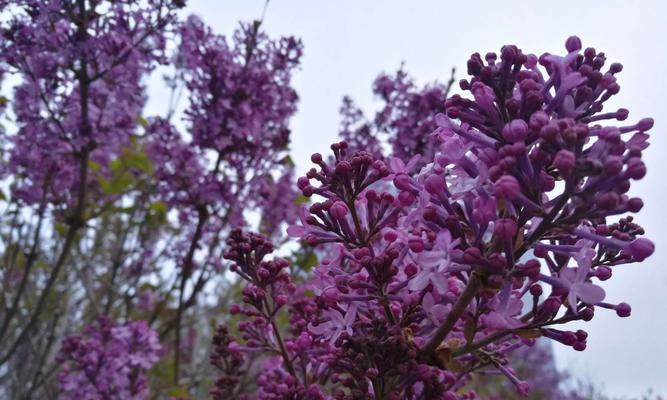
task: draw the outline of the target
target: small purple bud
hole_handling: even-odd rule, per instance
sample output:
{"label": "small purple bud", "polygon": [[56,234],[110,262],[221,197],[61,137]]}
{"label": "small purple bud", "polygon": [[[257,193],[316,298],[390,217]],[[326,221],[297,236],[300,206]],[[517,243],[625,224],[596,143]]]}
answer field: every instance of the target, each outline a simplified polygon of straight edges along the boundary
{"label": "small purple bud", "polygon": [[553,163],[556,168],[560,171],[565,174],[569,174],[575,166],[576,160],[575,154],[568,150],[562,149],[555,155]]}
{"label": "small purple bud", "polygon": [[539,274],[541,267],[541,266],[539,261],[535,259],[531,259],[524,263],[522,269],[526,275],[532,279],[534,279]]}
{"label": "small purple bud", "polygon": [[524,120],[520,119],[515,119],[506,124],[502,130],[502,134],[505,139],[511,142],[517,142],[525,140],[528,133],[528,125]]}
{"label": "small purple bud", "polygon": [[585,350],[587,346],[586,342],[575,342],[572,346],[573,349],[577,351],[583,351]]}
{"label": "small purple bud", "polygon": [[415,196],[411,193],[406,191],[403,191],[398,194],[398,199],[401,205],[405,207],[411,206],[415,201],[416,200]]}
{"label": "small purple bud", "polygon": [[605,159],[603,166],[604,170],[606,174],[612,176],[616,175],[622,171],[623,166],[623,162],[621,157],[615,156],[610,156]]}
{"label": "small purple bud", "polygon": [[653,126],[655,121],[651,118],[644,118],[639,121],[636,126],[638,131],[644,132],[645,131],[650,130]]}
{"label": "small purple bud", "polygon": [[622,302],[623,303],[619,303],[616,307],[616,312],[618,316],[623,318],[628,317],[631,315],[631,307],[629,304]]}
{"label": "small purple bud", "polygon": [[494,230],[494,234],[499,237],[505,239],[512,239],[516,234],[518,229],[515,221],[511,219],[504,218],[499,220],[495,221]]}
{"label": "small purple bud", "polygon": [[520,187],[518,181],[512,176],[508,175],[504,175],[498,179],[495,183],[494,189],[494,193],[500,198],[505,199],[512,200],[518,195],[520,191]]}
{"label": "small purple bud", "polygon": [[420,238],[409,238],[408,243],[410,250],[416,253],[418,253],[424,250],[424,243],[422,239]]}
{"label": "small purple bud", "polygon": [[634,259],[638,261],[642,261],[651,255],[652,255],[655,249],[655,245],[649,239],[643,238],[639,238],[631,242],[627,248],[628,252],[631,254]]}
{"label": "small purple bud", "polygon": [[302,190],[309,186],[310,185],[309,180],[307,177],[303,176],[301,177],[299,177],[297,181],[297,185],[300,190]]}
{"label": "small purple bud", "polygon": [[584,321],[589,321],[593,319],[594,313],[593,309],[589,307],[586,308],[579,312],[579,314]]}
{"label": "small purple bud", "polygon": [[643,207],[643,202],[641,198],[636,197],[634,198],[629,199],[627,203],[628,211],[635,213],[639,212]]}
{"label": "small purple bud", "polygon": [[530,291],[531,295],[536,296],[538,297],[542,295],[543,291],[542,287],[538,284],[535,284],[530,287]]}
{"label": "small purple bud", "polygon": [[605,281],[611,278],[612,274],[612,272],[611,268],[605,266],[601,266],[596,268],[595,273],[596,277],[602,281]]}
{"label": "small purple bud", "polygon": [[519,381],[517,384],[517,392],[522,396],[526,396],[529,394],[530,388],[530,384],[526,381]]}
{"label": "small purple bud", "polygon": [[394,178],[394,185],[400,190],[409,191],[413,191],[414,189],[412,185],[412,181],[410,177],[408,175],[404,174],[400,174]]}
{"label": "small purple bud", "polygon": [[317,164],[321,162],[322,162],[323,158],[321,154],[319,153],[315,153],[311,155],[311,160],[312,162]]}
{"label": "small purple bud", "polygon": [[427,177],[424,183],[426,190],[431,194],[437,195],[444,192],[445,186],[445,181],[442,176],[433,174]]}
{"label": "small purple bud", "polygon": [[383,236],[385,240],[389,242],[393,242],[397,240],[398,236],[398,232],[392,229],[386,229]]}
{"label": "small purple bud", "polygon": [[343,220],[346,216],[349,211],[348,207],[341,201],[337,201],[330,207],[329,212],[334,219],[339,220]]}
{"label": "small purple bud", "polygon": [[301,349],[306,350],[312,345],[312,339],[311,337],[308,333],[304,332],[297,338],[296,342],[297,346]]}
{"label": "small purple bud", "polygon": [[281,307],[288,303],[288,298],[287,296],[283,294],[278,294],[275,299],[276,305],[277,307]]}
{"label": "small purple bud", "polygon": [[565,46],[567,51],[569,52],[573,52],[578,51],[582,49],[582,43],[579,37],[575,36],[570,36],[566,41]]}
{"label": "small purple bud", "polygon": [[538,131],[549,122],[549,116],[545,112],[540,110],[532,114],[529,120],[529,124],[530,128],[536,131]]}
{"label": "small purple bud", "polygon": [[473,264],[478,262],[481,260],[482,256],[480,249],[476,247],[470,247],[465,250],[463,256],[464,261],[469,264]]}
{"label": "small purple bud", "polygon": [[557,298],[553,297],[548,297],[544,302],[542,306],[542,310],[545,314],[550,315],[554,313],[560,308],[561,304],[561,303]]}
{"label": "small purple bud", "polygon": [[644,177],[646,173],[646,166],[640,158],[633,157],[633,158],[628,159],[627,163],[626,176],[631,179],[638,180]]}

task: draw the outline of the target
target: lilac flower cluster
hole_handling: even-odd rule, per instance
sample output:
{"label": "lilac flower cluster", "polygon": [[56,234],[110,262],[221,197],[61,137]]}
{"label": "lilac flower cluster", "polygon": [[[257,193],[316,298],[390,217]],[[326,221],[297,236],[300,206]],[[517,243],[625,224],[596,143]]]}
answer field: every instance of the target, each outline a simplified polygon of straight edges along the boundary
{"label": "lilac flower cluster", "polygon": [[[258,380],[259,389],[257,399],[275,400],[291,398],[318,400],[324,399],[317,385],[307,383],[317,381],[317,376],[326,373],[319,365],[317,355],[308,353],[314,349],[311,335],[305,330],[301,330],[301,336],[284,339],[277,321],[280,311],[287,305],[290,295],[296,291],[296,287],[291,281],[286,268],[290,265],[285,259],[263,260],[267,255],[273,252],[273,245],[261,235],[244,233],[240,230],[233,230],[227,240],[228,249],[225,253],[225,258],[234,262],[229,269],[248,282],[242,291],[243,305],[233,304],[230,310],[232,315],[241,315],[250,319],[239,323],[238,328],[246,345],[242,346],[229,338],[226,328],[218,328],[215,348],[211,360],[213,365],[222,370],[223,374],[212,390],[212,394],[221,398],[222,394],[235,393],[238,380],[230,366],[244,364],[244,357],[241,352],[250,353],[265,352],[272,355],[263,362]],[[305,327],[305,323],[299,323],[294,313],[291,319],[293,326]]]}
{"label": "lilac flower cluster", "polygon": [[177,5],[151,1],[147,3],[112,2],[102,14],[92,7],[83,11],[74,3],[61,0],[2,2],[1,11],[11,13],[12,18],[0,31],[2,38],[2,61],[11,73],[19,74],[22,81],[14,90],[13,109],[19,134],[11,136],[7,172],[19,175],[23,179],[13,183],[12,193],[29,204],[38,203],[44,195],[50,202],[76,205],[82,180],[91,192],[100,192],[96,176],[91,173],[82,174],[82,161],[95,163],[103,176],[109,177],[108,162],[116,158],[133,133],[145,101],[142,80],[156,63],[164,62],[165,32]]}
{"label": "lilac flower cluster", "polygon": [[124,324],[118,324],[108,317],[102,316],[86,328],[83,335],[70,336],[63,341],[59,357],[64,364],[59,376],[62,399],[110,399],[114,398],[133,399],[148,399],[148,388],[145,372],[157,362],[161,354],[161,347],[156,333],[143,321],[128,322]]}
{"label": "lilac flower cluster", "polygon": [[381,138],[385,137],[391,148],[390,154],[406,163],[416,155],[421,155],[420,166],[432,161],[437,148],[438,137],[432,134],[436,128],[435,116],[445,111],[445,100],[453,80],[446,85],[435,83],[420,88],[401,67],[394,76],[382,74],[373,83],[373,93],[383,101],[384,105],[375,115],[373,121],[367,121],[362,112],[349,97],[345,97],[340,112],[343,119],[340,137],[354,149],[363,150],[378,158],[384,153]]}
{"label": "lilac flower cluster", "polygon": [[[233,226],[245,225],[244,211],[253,206],[266,210],[267,228],[274,234],[283,217],[290,219],[290,212],[295,213],[294,207],[285,203],[284,213],[276,215],[262,203],[260,193],[267,191],[267,186],[291,174],[292,166],[286,159],[290,132],[287,124],[295,111],[298,97],[291,85],[291,75],[298,65],[302,52],[302,44],[291,36],[272,41],[259,29],[260,23],[244,24],[233,34],[233,43],[229,44],[224,36],[216,35],[195,16],[191,16],[179,26],[180,45],[175,61],[176,68],[189,93],[189,102],[185,115],[191,140],[187,140],[167,120],[155,119],[150,122],[147,130],[151,139],[148,152],[157,169],[156,174],[160,178],[159,189],[163,198],[181,213],[184,221],[208,207],[208,213],[221,216]],[[284,193],[285,199],[296,199],[295,191],[291,187]]]}
{"label": "lilac flower cluster", "polygon": [[291,227],[288,232],[312,245],[324,245],[329,256],[317,267],[313,291],[317,294],[318,316],[308,327],[316,343],[327,343],[335,347],[329,366],[342,374],[338,381],[347,391],[337,392],[335,398],[472,398],[476,394],[463,389],[473,372],[503,374],[525,395],[530,385],[518,377],[507,361],[512,351],[533,344],[535,337],[546,337],[577,350],[586,349],[587,332],[558,329],[554,326],[572,321],[592,319],[597,308],[613,309],[621,318],[630,315],[630,306],[623,302],[609,303],[601,285],[619,265],[642,261],[652,254],[654,245],[629,215],[613,223],[607,219],[642,209],[642,200],[628,195],[632,180],[642,179],[647,170],[641,159],[653,121],[649,119],[617,127],[612,121],[625,121],[628,110],[601,113],[603,103],[620,90],[615,76],[623,67],[614,63],[604,70],[605,56],[591,48],[583,50],[579,38],[568,38],[565,56],[525,54],[515,46],[504,46],[499,54],[473,55],[467,64],[471,80],[461,80],[460,87],[473,95],[471,99],[454,94],[446,103],[446,114],[436,116],[436,133],[441,142],[432,162],[419,169],[395,157],[387,164],[364,151],[349,151],[346,142],[331,145],[335,158],[327,163],[319,153],[311,157],[316,166],[297,182],[304,195],[324,198],[302,211],[300,225]]}
{"label": "lilac flower cluster", "polygon": [[[207,332],[198,332],[198,324],[217,308],[199,299],[215,281],[222,281],[224,239],[234,227],[253,225],[252,217],[260,213],[260,231],[274,238],[284,235],[284,224],[295,222],[297,190],[291,183],[294,165],[288,156],[290,135],[289,122],[299,101],[291,81],[302,54],[302,42],[292,37],[272,39],[260,30],[261,20],[242,25],[229,39],[216,34],[195,16],[180,21],[177,10],[184,6],[184,0],[99,1],[22,0],[0,2],[0,78],[10,74],[17,82],[9,99],[0,98],[0,111],[10,104],[13,121],[0,140],[0,207],[0,250],[3,260],[0,270],[5,305],[0,313],[0,391],[14,398],[51,397],[58,388],[56,350],[62,339],[86,328],[100,315],[123,315],[144,319],[165,344],[165,356],[157,367],[162,373],[152,383],[155,391],[199,389],[180,385],[184,376],[198,386],[207,381],[195,367],[205,353],[195,351],[200,341],[208,341]],[[159,65],[174,68],[168,83],[175,93],[166,116],[144,116],[147,76]],[[129,383],[127,396],[145,396],[140,369],[128,364],[131,371],[117,368],[117,377],[106,376],[99,379]],[[64,352],[94,352],[95,345],[72,337],[64,341]],[[180,92],[186,93],[183,130],[173,120]],[[73,377],[61,381],[65,394],[75,390]],[[89,367],[72,363],[64,377]]]}

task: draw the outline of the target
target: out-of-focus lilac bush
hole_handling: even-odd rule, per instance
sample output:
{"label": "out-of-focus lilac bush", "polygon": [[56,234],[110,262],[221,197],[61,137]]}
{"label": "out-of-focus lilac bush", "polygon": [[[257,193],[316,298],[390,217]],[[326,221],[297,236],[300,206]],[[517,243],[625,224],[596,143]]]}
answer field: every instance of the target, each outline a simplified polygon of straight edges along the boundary
{"label": "out-of-focus lilac bush", "polygon": [[[349,97],[343,101],[341,142],[331,145],[332,156],[312,155],[313,168],[297,180],[289,152],[290,122],[299,101],[291,82],[304,48],[296,37],[272,38],[262,31],[262,20],[242,24],[229,38],[216,34],[197,17],[180,15],[184,1],[0,0],[0,72],[7,97],[0,98],[0,110],[8,121],[0,133],[0,398],[116,399],[183,398],[252,399],[368,399],[583,398],[566,387],[567,376],[555,370],[549,346],[553,342],[584,351],[588,333],[567,328],[572,321],[590,321],[596,312],[614,311],[623,318],[632,312],[624,299],[608,299],[603,288],[616,266],[643,261],[655,248],[631,215],[642,209],[642,200],[630,195],[631,181],[641,179],[647,170],[641,159],[653,122],[650,118],[627,124],[628,110],[603,112],[603,104],[620,90],[615,76],[623,68],[571,36],[563,56],[525,54],[515,46],[504,46],[499,54],[473,54],[468,62],[469,79],[459,82],[464,95],[448,96],[452,82],[419,87],[402,68],[394,76],[380,75],[372,89],[384,104],[370,121]],[[165,84],[173,93],[165,115],[144,115],[146,78],[158,67],[167,72]],[[290,235],[300,244],[280,248]]]}
{"label": "out-of-focus lilac bush", "polygon": [[[218,314],[217,307],[227,301],[219,292],[232,293],[232,284],[223,276],[225,239],[234,227],[252,227],[275,239],[283,240],[286,224],[295,222],[297,190],[292,180],[294,166],[289,156],[289,120],[295,112],[298,97],[291,85],[292,72],[298,67],[303,45],[295,38],[269,38],[261,29],[261,20],[241,25],[229,39],[213,33],[199,18],[179,15],[184,2],[175,0],[117,1],[38,0],[0,3],[2,14],[0,67],[9,96],[1,101],[9,122],[1,138],[1,158],[0,235],[2,297],[0,301],[0,398],[55,398],[58,391],[66,398],[148,398],[149,390],[159,395],[208,392],[208,367],[202,370],[213,329],[207,321]],[[144,115],[146,78],[158,65],[168,72],[166,83],[177,99],[182,92],[187,99],[182,125],[174,122],[176,101],[165,115]]]}

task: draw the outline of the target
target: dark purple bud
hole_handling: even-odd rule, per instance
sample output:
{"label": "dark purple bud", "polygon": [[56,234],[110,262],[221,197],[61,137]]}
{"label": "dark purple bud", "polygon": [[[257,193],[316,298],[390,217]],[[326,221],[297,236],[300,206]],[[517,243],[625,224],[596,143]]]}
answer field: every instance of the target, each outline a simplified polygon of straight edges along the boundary
{"label": "dark purple bud", "polygon": [[502,130],[502,134],[505,139],[511,142],[517,142],[525,140],[528,133],[528,125],[524,120],[520,119],[515,119],[506,124]]}
{"label": "dark purple bud", "polygon": [[543,291],[543,290],[540,284],[535,284],[530,287],[530,292],[533,296],[537,296],[538,297],[542,295]]}
{"label": "dark purple bud", "polygon": [[529,125],[532,130],[538,131],[549,122],[549,116],[545,112],[540,110],[532,114],[529,120]]}
{"label": "dark purple bud", "polygon": [[408,244],[410,249],[414,252],[418,253],[424,250],[424,243],[422,239],[413,237],[408,240]]}
{"label": "dark purple bud", "polygon": [[638,158],[634,157],[629,159],[628,159],[627,163],[626,176],[632,179],[638,180],[644,177],[646,173],[646,167],[642,160]]}
{"label": "dark purple bud", "polygon": [[520,187],[518,181],[512,176],[508,175],[504,175],[495,182],[494,192],[499,198],[511,200],[515,198],[520,192]]}
{"label": "dark purple bud", "polygon": [[278,294],[275,299],[276,305],[277,307],[281,307],[288,303],[288,298],[287,296],[283,294]]}
{"label": "dark purple bud", "polygon": [[547,315],[550,315],[556,312],[560,308],[561,304],[561,303],[557,298],[553,297],[549,297],[549,298],[545,300],[542,306],[542,312]]}
{"label": "dark purple bud", "polygon": [[392,229],[386,229],[383,236],[385,240],[389,242],[393,242],[397,240],[398,236],[398,232]]}
{"label": "dark purple bud", "polygon": [[639,121],[636,126],[638,131],[644,132],[645,131],[650,130],[653,126],[655,121],[651,118],[644,118]]}
{"label": "dark purple bud", "polygon": [[631,255],[634,259],[638,261],[642,261],[651,255],[652,255],[655,249],[655,245],[649,239],[643,238],[636,239],[628,245],[627,250]]}
{"label": "dark purple bud", "polygon": [[307,177],[303,176],[301,177],[299,177],[297,181],[297,185],[300,190],[302,190],[309,186],[310,185],[309,180]]}
{"label": "dark purple bud", "polygon": [[523,265],[522,269],[526,275],[532,279],[534,279],[539,274],[541,267],[541,266],[539,261],[535,259],[531,259],[531,260],[526,261]]}
{"label": "dark purple bud", "polygon": [[343,174],[348,173],[352,171],[352,165],[347,161],[342,161],[336,165],[335,172],[341,174]]}
{"label": "dark purple bud", "polygon": [[583,351],[585,350],[587,346],[586,342],[575,342],[572,346],[573,349],[577,351]]}
{"label": "dark purple bud", "polygon": [[398,194],[398,199],[401,205],[406,207],[411,205],[415,203],[416,198],[412,193],[405,191],[403,191]]}
{"label": "dark purple bud", "polygon": [[628,200],[627,205],[628,211],[635,213],[639,212],[643,207],[643,202],[641,198],[639,198],[635,197]]}
{"label": "dark purple bud", "polygon": [[562,149],[555,156],[553,162],[554,166],[560,171],[565,174],[569,174],[575,166],[576,160],[575,154],[568,150]]}
{"label": "dark purple bud", "polygon": [[605,281],[612,277],[612,272],[611,268],[605,266],[601,266],[596,268],[595,273],[596,277],[602,281]]}
{"label": "dark purple bud", "polygon": [[318,164],[322,162],[323,160],[323,158],[321,154],[319,153],[315,153],[311,155],[311,161],[314,163]]}
{"label": "dark purple bud", "polygon": [[337,201],[330,207],[329,212],[334,219],[339,220],[343,220],[346,216],[349,211],[348,207],[341,201]]}
{"label": "dark purple bud", "polygon": [[621,157],[615,156],[610,156],[605,159],[603,166],[604,170],[606,174],[612,176],[616,175],[622,171],[623,165],[623,161]]}
{"label": "dark purple bud", "polygon": [[408,175],[404,174],[398,174],[394,179],[394,185],[400,190],[409,191],[413,191],[414,189],[412,184],[412,180]]}
{"label": "dark purple bud", "polygon": [[463,256],[464,261],[469,264],[473,264],[478,262],[481,260],[482,256],[480,249],[476,247],[470,247],[465,250]]}
{"label": "dark purple bud", "polygon": [[579,37],[575,36],[570,36],[566,41],[565,46],[568,52],[573,52],[578,51],[582,49],[582,43]]}
{"label": "dark purple bud", "polygon": [[439,175],[434,174],[427,177],[424,183],[426,190],[431,194],[437,195],[443,193],[445,188],[445,181],[443,177]]}
{"label": "dark purple bud", "polygon": [[505,239],[512,239],[516,234],[518,229],[515,221],[511,219],[504,218],[499,220],[495,221],[494,230],[494,234],[499,237]]}
{"label": "dark purple bud", "polygon": [[589,321],[593,319],[594,313],[593,309],[590,307],[586,307],[588,308],[583,309],[579,314],[583,321]]}
{"label": "dark purple bud", "polygon": [[623,303],[619,303],[616,307],[616,312],[619,317],[629,317],[631,314],[631,307],[629,304],[622,302]]}

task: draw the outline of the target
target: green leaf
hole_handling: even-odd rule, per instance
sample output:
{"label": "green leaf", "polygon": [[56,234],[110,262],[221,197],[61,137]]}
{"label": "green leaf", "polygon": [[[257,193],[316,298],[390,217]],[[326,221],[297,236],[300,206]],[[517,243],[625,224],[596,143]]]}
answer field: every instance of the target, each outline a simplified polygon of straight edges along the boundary
{"label": "green leaf", "polygon": [[56,223],[54,227],[57,233],[62,236],[65,236],[68,229],[68,227],[66,224],[60,223]]}
{"label": "green leaf", "polygon": [[139,125],[143,127],[147,127],[148,126],[148,122],[144,117],[140,116],[138,116],[136,120],[136,121]]}
{"label": "green leaf", "polygon": [[311,200],[309,198],[303,195],[300,195],[295,199],[294,204],[296,205],[300,205],[306,203],[307,203]]}
{"label": "green leaf", "polygon": [[90,160],[88,162],[88,167],[91,171],[95,172],[99,172],[100,168],[100,166],[97,162]]}
{"label": "green leaf", "polygon": [[294,161],[293,160],[290,155],[287,155],[280,161],[284,164],[289,166],[290,167],[294,167],[295,165]]}
{"label": "green leaf", "polygon": [[168,207],[166,203],[162,201],[157,201],[150,204],[149,208],[154,211],[158,214],[165,214],[167,213]]}
{"label": "green leaf", "polygon": [[116,176],[109,180],[101,176],[98,178],[100,186],[105,194],[114,195],[122,194],[123,192],[133,184],[134,180],[132,176],[124,172],[122,175]]}
{"label": "green leaf", "polygon": [[309,271],[318,264],[318,260],[317,256],[314,252],[310,252],[304,260],[302,266],[302,267],[305,271]]}
{"label": "green leaf", "polygon": [[179,386],[171,389],[166,394],[170,397],[182,399],[190,399],[190,396],[187,390]]}

